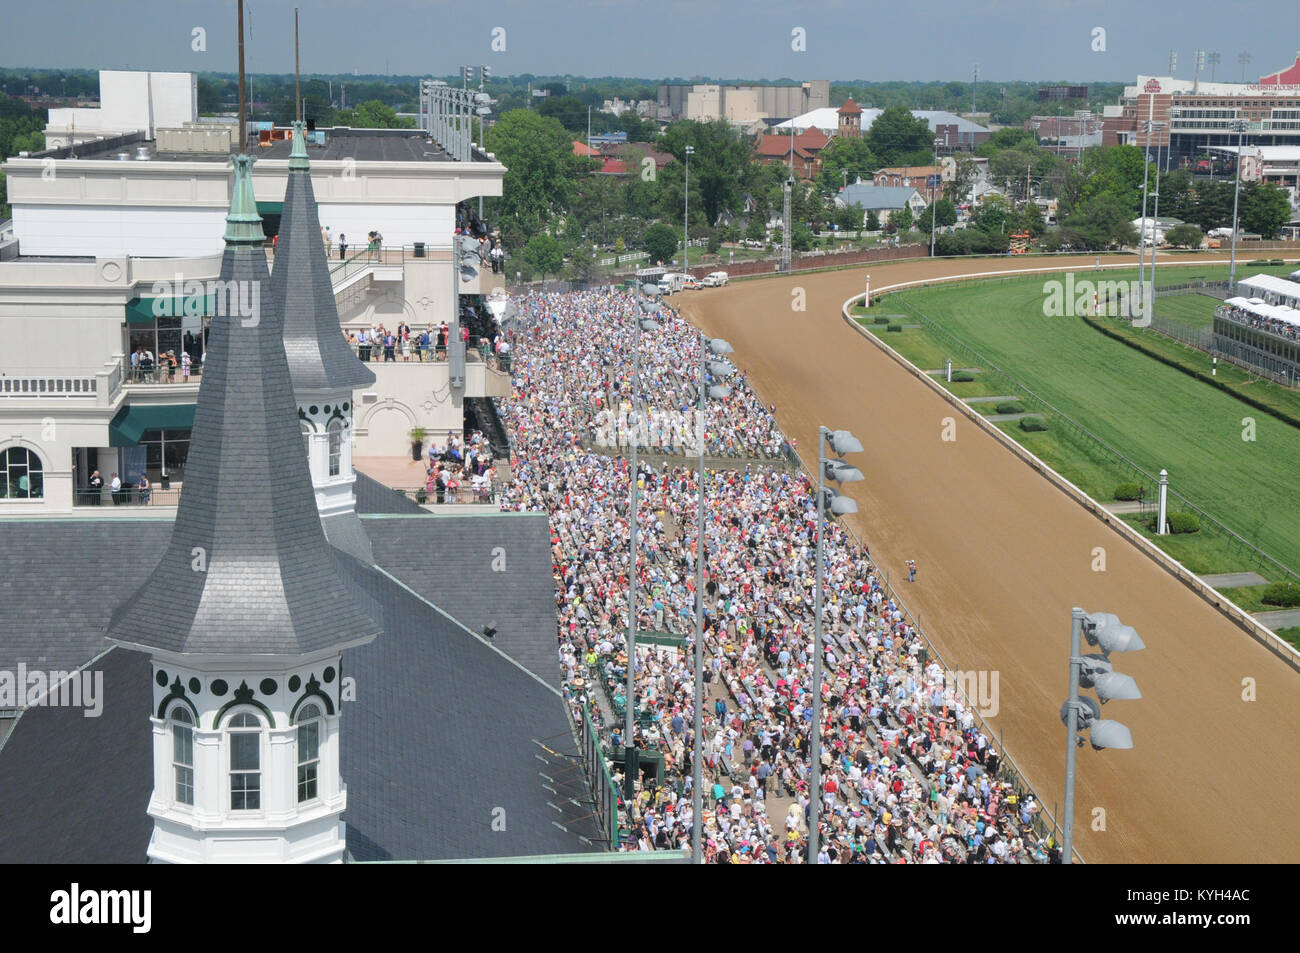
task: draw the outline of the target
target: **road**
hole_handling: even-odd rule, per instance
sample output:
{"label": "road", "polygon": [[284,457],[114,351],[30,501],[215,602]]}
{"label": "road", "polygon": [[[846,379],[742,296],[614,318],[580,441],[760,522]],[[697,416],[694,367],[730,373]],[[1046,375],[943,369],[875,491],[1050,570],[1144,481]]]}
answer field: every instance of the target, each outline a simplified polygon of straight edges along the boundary
{"label": "road", "polygon": [[[852,458],[868,479],[845,487],[861,508],[849,521],[893,580],[903,578],[905,559],[916,559],[919,579],[902,594],[946,661],[963,669],[998,671],[999,711],[988,720],[1048,807],[1063,800],[1065,733],[1057,713],[1066,695],[1070,607],[1115,613],[1141,633],[1147,650],[1113,657],[1117,669],[1136,678],[1144,698],[1108,704],[1103,715],[1129,724],[1136,743],[1132,751],[1079,750],[1074,844],[1087,861],[1120,863],[1293,862],[1300,853],[1300,832],[1288,797],[1300,784],[1296,739],[1300,731],[1300,676],[1116,533],[1094,517],[843,322],[839,309],[870,273],[873,288],[947,274],[1043,267],[1092,269],[1094,255],[1076,259],[943,260],[877,264],[844,271],[742,282],[674,297],[689,318],[736,347],[734,358],[762,399],[776,405],[778,422],[806,454],[815,451],[818,424],[854,431],[866,449]],[[946,417],[956,417],[956,441],[940,439]],[[1105,549],[1105,571],[1093,571],[1095,546]],[[797,287],[805,293],[806,311],[791,310]],[[1103,263],[1133,262],[1133,256],[1102,258]]]}

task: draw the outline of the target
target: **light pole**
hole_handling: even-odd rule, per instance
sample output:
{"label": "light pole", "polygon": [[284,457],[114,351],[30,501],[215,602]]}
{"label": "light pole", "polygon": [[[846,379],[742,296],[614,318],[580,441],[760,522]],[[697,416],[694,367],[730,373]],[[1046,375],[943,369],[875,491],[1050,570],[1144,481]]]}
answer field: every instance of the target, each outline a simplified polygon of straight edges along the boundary
{"label": "light pole", "polygon": [[[936,218],[937,206],[937,202],[934,183],[938,176],[936,175],[931,175],[930,180],[932,184],[931,190],[932,221],[930,251],[930,257],[934,257],[935,253]],[[934,141],[934,163],[933,168],[938,168],[937,153],[941,141],[937,137]]]}
{"label": "light pole", "polygon": [[[637,751],[633,743],[635,720],[635,694],[638,538],[637,508],[638,504],[638,448],[640,416],[637,410],[639,383],[639,332],[634,339],[634,353],[631,407],[636,422],[632,427],[631,479],[630,526],[630,551],[626,685],[625,689],[624,786],[625,803],[630,804],[635,792],[635,779],[639,769]],[[638,331],[654,331],[661,326],[649,316],[638,319]],[[652,298],[637,302],[645,315],[656,313],[659,303]],[[651,286],[645,285],[643,292]]]}
{"label": "light pole", "polygon": [[685,183],[684,206],[684,232],[683,255],[683,274],[687,274],[689,247],[689,158],[696,150],[689,144],[685,148]]}
{"label": "light pole", "polygon": [[1242,146],[1242,138],[1246,125],[1245,120],[1234,120],[1233,127],[1238,133],[1238,140],[1235,175],[1233,221],[1231,241],[1229,292],[1235,291],[1235,273],[1236,261],[1235,254],[1239,229],[1238,218],[1238,207],[1241,176]]}
{"label": "light pole", "polygon": [[[1144,318],[1149,321],[1153,307],[1156,253],[1158,245],[1157,239],[1159,224],[1159,215],[1160,161],[1160,144],[1157,142],[1156,178],[1155,182],[1150,269],[1150,286],[1152,290],[1151,301],[1145,308]],[[1165,123],[1151,123],[1152,128],[1162,128]]]}
{"label": "light pole", "polygon": [[731,394],[727,385],[708,385],[708,377],[725,378],[735,369],[726,361],[707,361],[709,354],[720,356],[734,352],[732,346],[723,339],[710,339],[701,332],[697,425],[698,459],[697,481],[698,511],[695,591],[696,601],[696,625],[694,655],[693,777],[692,784],[692,864],[703,864],[703,705],[703,672],[704,668],[703,631],[704,602],[703,575],[705,538],[705,399],[723,399]]}
{"label": "light pole", "polygon": [[[1102,704],[1113,699],[1138,699],[1142,697],[1136,683],[1131,677],[1114,671],[1109,659],[1110,652],[1141,651],[1145,646],[1135,630],[1122,624],[1116,616],[1106,613],[1088,613],[1077,607],[1072,610],[1071,642],[1069,664],[1069,697],[1059,713],[1067,729],[1067,751],[1065,797],[1062,825],[1062,864],[1071,864],[1073,851],[1073,826],[1076,750],[1085,743],[1077,732],[1087,729],[1093,749],[1130,749],[1134,746],[1129,728],[1120,722],[1100,719],[1100,707],[1092,698],[1078,695],[1080,686],[1094,688]],[[1092,646],[1101,647],[1101,654],[1081,655],[1081,635]]]}
{"label": "light pole", "polygon": [[[814,647],[812,694],[812,731],[809,752],[810,767],[808,864],[818,863],[818,831],[821,794],[820,761],[822,706],[822,620],[824,577],[824,510],[828,492],[824,482],[827,477],[839,483],[864,480],[862,471],[839,459],[826,457],[827,443],[837,456],[864,451],[861,442],[848,431],[833,431],[819,425],[817,514],[816,533],[816,569]],[[829,509],[833,515],[844,515],[857,512],[857,504],[852,498],[829,491],[831,496]]]}
{"label": "light pole", "polygon": [[1149,151],[1154,109],[1154,93],[1159,90],[1159,83],[1153,79],[1147,82],[1145,90],[1149,95],[1149,118],[1144,124],[1144,170],[1141,224],[1139,232],[1139,286],[1142,292],[1143,316],[1147,315],[1146,305],[1149,297],[1148,288],[1145,282],[1145,248],[1149,167]]}

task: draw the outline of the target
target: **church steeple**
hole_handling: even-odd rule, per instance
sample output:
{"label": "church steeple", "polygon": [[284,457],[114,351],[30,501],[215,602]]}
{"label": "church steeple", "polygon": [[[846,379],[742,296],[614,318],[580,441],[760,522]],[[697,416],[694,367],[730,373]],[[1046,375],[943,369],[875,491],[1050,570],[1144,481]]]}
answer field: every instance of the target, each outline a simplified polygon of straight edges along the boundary
{"label": "church steeple", "polygon": [[208,342],[180,503],[168,548],[148,580],[111,615],[108,637],[124,647],[150,652],[153,670],[154,791],[148,809],[155,822],[148,857],[159,862],[329,862],[343,859],[346,791],[339,774],[340,709],[347,692],[341,670],[342,650],[372,641],[380,629],[351,594],[321,526],[299,435],[296,404],[283,345],[284,323],[270,286],[263,235],[251,189],[251,156],[233,156],[235,175],[220,276],[213,289],[218,303]]}

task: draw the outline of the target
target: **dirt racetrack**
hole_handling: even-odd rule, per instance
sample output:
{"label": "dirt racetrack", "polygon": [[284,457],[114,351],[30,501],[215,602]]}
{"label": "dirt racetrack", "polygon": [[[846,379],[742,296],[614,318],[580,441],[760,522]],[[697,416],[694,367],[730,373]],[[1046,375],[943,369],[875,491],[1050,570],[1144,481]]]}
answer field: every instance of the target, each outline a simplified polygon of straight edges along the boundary
{"label": "dirt racetrack", "polygon": [[[734,358],[808,459],[816,453],[817,424],[854,431],[866,449],[850,459],[868,478],[845,487],[861,508],[852,523],[950,666],[999,672],[1000,710],[989,721],[1048,808],[1063,800],[1065,737],[1058,710],[1067,695],[1070,607],[1113,612],[1142,635],[1146,650],[1112,656],[1117,669],[1136,678],[1144,698],[1107,704],[1102,715],[1130,725],[1136,746],[1130,751],[1079,750],[1074,843],[1086,861],[1117,863],[1294,862],[1300,855],[1300,825],[1289,799],[1300,784],[1300,676],[1136,548],[1059,490],[845,323],[840,308],[870,277],[873,289],[920,278],[1030,267],[1092,268],[1094,257],[1075,259],[997,259],[917,261],[743,282],[678,296],[684,314],[735,346]],[[941,419],[955,416],[957,440],[941,441]],[[1092,572],[1093,547],[1106,548],[1106,572]],[[790,310],[795,286],[806,289],[806,312]],[[908,557],[918,561],[917,583],[902,582]],[[1256,701],[1243,700],[1245,679],[1254,679]]]}

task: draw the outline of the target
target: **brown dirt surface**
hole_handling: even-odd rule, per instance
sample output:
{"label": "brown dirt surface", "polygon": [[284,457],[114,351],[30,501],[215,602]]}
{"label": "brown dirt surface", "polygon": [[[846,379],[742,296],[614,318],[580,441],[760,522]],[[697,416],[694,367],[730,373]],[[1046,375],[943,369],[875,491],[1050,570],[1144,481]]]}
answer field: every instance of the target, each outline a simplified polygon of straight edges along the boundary
{"label": "brown dirt surface", "polygon": [[[1294,862],[1300,854],[1300,829],[1288,797],[1300,783],[1296,741],[1300,728],[1300,675],[950,405],[843,321],[840,306],[870,279],[873,289],[918,278],[1024,268],[1092,268],[1094,255],[1074,260],[1017,258],[879,263],[850,270],[733,283],[727,288],[685,294],[672,301],[710,334],[727,338],[758,396],[777,407],[778,422],[806,456],[816,451],[818,423],[856,433],[866,450],[850,459],[868,478],[844,487],[861,508],[849,521],[885,570],[949,666],[999,672],[1000,711],[988,720],[1048,808],[1063,800],[1065,737],[1058,710],[1067,695],[1070,607],[1112,612],[1141,633],[1146,650],[1113,656],[1117,669],[1136,678],[1144,698],[1108,704],[1102,714],[1130,725],[1136,746],[1131,751],[1078,750],[1074,845],[1088,862],[1137,863]],[[1106,548],[1107,572],[1092,572],[1093,547]],[[956,418],[956,441],[939,439],[944,417]],[[806,312],[790,310],[794,287],[806,289]],[[916,584],[903,583],[908,558],[919,564]],[[1243,701],[1244,679],[1254,679],[1257,701]]]}

